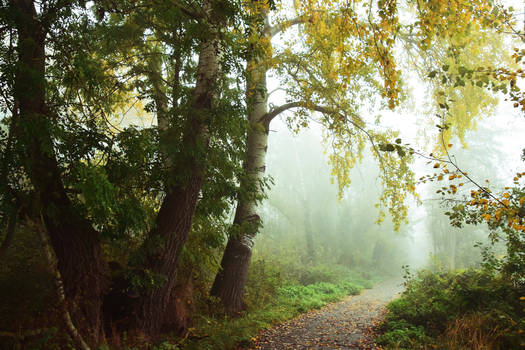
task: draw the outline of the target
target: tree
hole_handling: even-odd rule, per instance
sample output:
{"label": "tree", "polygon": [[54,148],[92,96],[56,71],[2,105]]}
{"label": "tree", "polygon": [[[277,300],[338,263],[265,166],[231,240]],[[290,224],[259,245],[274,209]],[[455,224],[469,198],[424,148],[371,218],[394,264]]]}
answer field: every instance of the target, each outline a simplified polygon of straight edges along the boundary
{"label": "tree", "polygon": [[[9,123],[9,137],[2,140],[2,147],[8,151],[8,156],[2,158],[3,174],[11,179],[1,192],[3,207],[10,207],[13,198],[20,202],[25,213],[33,219],[42,217],[58,262],[58,269],[63,280],[66,298],[74,323],[92,347],[104,340],[104,324],[111,316],[101,307],[109,286],[109,273],[101,248],[116,240],[141,241],[139,249],[126,254],[135,256],[134,276],[124,290],[135,287],[140,296],[128,312],[134,326],[153,336],[161,330],[167,323],[180,253],[189,233],[208,166],[207,154],[210,149],[235,150],[236,146],[222,127],[221,117],[231,114],[227,104],[235,104],[235,89],[229,88],[225,61],[220,57],[225,39],[220,29],[235,17],[234,2],[204,1],[198,4],[149,3],[103,2],[95,4],[95,16],[85,6],[85,2],[53,1],[40,4],[30,0],[2,2],[1,25],[9,29],[2,41],[2,52],[7,58],[2,65],[3,104]],[[142,130],[131,127],[121,130],[111,122],[128,103],[133,93],[143,94],[139,99],[151,98],[152,102],[145,109],[157,113],[158,127]],[[171,30],[165,37],[161,31],[163,24]],[[169,51],[173,60],[167,64],[164,59]],[[242,122],[236,125],[235,132],[242,133]],[[136,59],[141,55],[147,58],[144,64]],[[17,174],[18,182],[10,176]]]}
{"label": "tree", "polygon": [[[408,164],[411,158],[395,132],[379,132],[367,127],[358,111],[362,101],[379,94],[390,108],[397,106],[401,98],[400,73],[396,65],[395,53],[396,35],[405,29],[420,50],[427,51],[435,41],[448,36],[466,37],[471,29],[458,25],[455,16],[460,14],[464,20],[486,28],[493,28],[492,11],[497,12],[500,7],[488,5],[485,1],[453,3],[451,10],[436,1],[418,5],[412,20],[401,24],[398,18],[399,10],[395,2],[346,3],[329,1],[310,1],[306,2],[294,2],[296,17],[291,19],[277,13],[275,23],[270,26],[269,15],[274,8],[260,2],[247,3],[248,12],[254,15],[249,38],[247,69],[247,94],[250,128],[244,165],[246,180],[241,183],[240,195],[235,218],[226,249],[211,294],[220,297],[229,312],[235,313],[243,309],[242,296],[255,236],[261,224],[257,209],[257,202],[264,189],[264,160],[267,149],[267,139],[270,122],[283,112],[295,109],[294,117],[289,119],[290,126],[298,128],[307,126],[310,111],[322,113],[319,122],[325,126],[332,146],[331,160],[341,191],[350,183],[349,171],[360,158],[366,143],[370,141],[383,170],[382,177],[385,189],[379,200],[389,208],[397,226],[406,217],[407,209],[403,199],[416,189]],[[266,74],[271,68],[279,74],[289,100],[286,104],[267,110]],[[301,26],[295,39],[289,39],[281,52],[272,47],[272,37],[295,26]],[[259,43],[258,47],[250,43]]]}
{"label": "tree", "polygon": [[43,6],[38,13],[33,1],[12,1],[3,9],[8,11],[8,21],[13,24],[16,31],[16,68],[12,88],[13,108],[14,129],[10,131],[17,135],[17,141],[23,153],[25,169],[34,189],[35,209],[38,216],[42,216],[58,259],[58,268],[64,281],[65,290],[68,300],[78,305],[72,313],[76,324],[92,346],[97,344],[103,336],[101,311],[103,294],[107,285],[106,265],[103,261],[99,236],[87,219],[78,213],[68,196],[61,177],[61,173],[54,148],[51,132],[52,121],[56,116],[46,100],[46,53],[48,37],[55,24],[66,16],[72,2],[59,2]]}

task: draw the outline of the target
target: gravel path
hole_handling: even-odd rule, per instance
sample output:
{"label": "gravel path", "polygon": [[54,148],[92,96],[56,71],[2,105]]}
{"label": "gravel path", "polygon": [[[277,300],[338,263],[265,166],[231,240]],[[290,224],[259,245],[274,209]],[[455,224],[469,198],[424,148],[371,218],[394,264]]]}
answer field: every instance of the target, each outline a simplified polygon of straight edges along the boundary
{"label": "gravel path", "polygon": [[259,334],[253,349],[381,349],[373,342],[375,326],[381,321],[385,311],[385,305],[391,300],[397,296],[402,289],[402,280],[397,279],[381,282],[372,289],[363,291],[360,295],[346,297],[342,301],[328,305],[318,310],[311,311]]}

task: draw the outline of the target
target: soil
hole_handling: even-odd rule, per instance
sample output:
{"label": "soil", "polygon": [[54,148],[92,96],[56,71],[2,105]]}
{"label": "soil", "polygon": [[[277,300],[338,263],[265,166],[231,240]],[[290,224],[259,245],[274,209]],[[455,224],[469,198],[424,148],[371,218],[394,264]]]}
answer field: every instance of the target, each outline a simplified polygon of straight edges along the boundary
{"label": "soil", "polygon": [[338,302],[327,305],[323,308],[305,313],[296,318],[280,324],[259,334],[252,349],[333,349],[381,349],[374,341],[377,326],[384,317],[386,304],[397,296],[402,290],[402,280],[392,279],[377,284],[374,288],[367,290],[356,296],[349,296]]}

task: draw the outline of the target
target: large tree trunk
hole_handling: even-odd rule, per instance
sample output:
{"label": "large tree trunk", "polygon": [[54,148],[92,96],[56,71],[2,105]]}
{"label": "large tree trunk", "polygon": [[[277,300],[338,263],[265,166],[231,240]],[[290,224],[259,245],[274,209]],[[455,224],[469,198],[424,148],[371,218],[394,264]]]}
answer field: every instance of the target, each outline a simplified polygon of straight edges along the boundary
{"label": "large tree trunk", "polygon": [[263,191],[262,184],[264,176],[269,127],[269,121],[264,121],[267,112],[266,73],[267,67],[256,57],[247,65],[253,69],[248,72],[247,92],[248,110],[248,119],[250,123],[250,129],[248,133],[246,154],[243,166],[245,175],[240,185],[240,193],[233,224],[222,260],[220,269],[215,279],[210,293],[220,298],[227,312],[231,314],[239,313],[244,307],[243,299],[244,287],[247,279],[254,240],[261,224],[259,215],[257,213],[257,202]]}
{"label": "large tree trunk", "polygon": [[29,0],[12,1],[12,8],[16,13],[16,19],[18,64],[15,85],[15,97],[19,106],[19,133],[27,161],[25,165],[37,196],[36,201],[30,206],[36,209],[36,213],[43,216],[58,262],[58,268],[62,277],[73,321],[88,343],[94,347],[103,339],[102,314],[101,316],[102,296],[106,286],[106,267],[102,257],[99,236],[90,223],[77,212],[65,191],[61,178],[61,172],[56,159],[49,127],[52,114],[47,108],[45,98],[46,93],[45,82],[45,31],[38,19],[33,1]]}
{"label": "large tree trunk", "polygon": [[215,95],[215,91],[219,69],[218,57],[219,53],[218,41],[215,35],[202,40],[197,71],[197,80],[192,103],[191,113],[188,117],[182,148],[184,153],[181,160],[171,166],[174,178],[180,178],[183,173],[186,181],[168,186],[166,194],[157,217],[155,225],[146,243],[150,271],[155,275],[164,277],[166,281],[159,286],[147,290],[139,302],[139,327],[150,334],[154,335],[159,332],[168,320],[167,313],[170,305],[177,275],[177,265],[181,250],[188,237],[205,172],[205,155],[209,140],[209,135],[205,120],[207,112],[212,108]]}

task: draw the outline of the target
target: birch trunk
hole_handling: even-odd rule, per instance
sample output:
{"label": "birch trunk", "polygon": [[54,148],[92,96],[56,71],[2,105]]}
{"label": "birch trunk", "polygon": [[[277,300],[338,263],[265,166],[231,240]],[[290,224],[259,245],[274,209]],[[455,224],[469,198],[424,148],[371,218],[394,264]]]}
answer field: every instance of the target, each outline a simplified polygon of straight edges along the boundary
{"label": "birch trunk", "polygon": [[240,193],[233,224],[222,260],[220,269],[215,279],[210,294],[220,298],[227,312],[233,314],[240,312],[244,307],[243,295],[252,253],[255,237],[259,229],[261,221],[257,211],[257,198],[261,196],[263,191],[262,184],[264,177],[269,127],[269,121],[263,120],[267,113],[267,98],[266,75],[267,67],[255,56],[247,65],[253,68],[248,72],[247,91],[249,130],[247,138],[247,148],[243,167],[245,175],[240,184]]}

